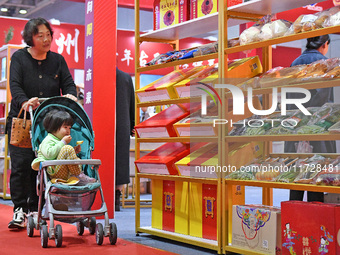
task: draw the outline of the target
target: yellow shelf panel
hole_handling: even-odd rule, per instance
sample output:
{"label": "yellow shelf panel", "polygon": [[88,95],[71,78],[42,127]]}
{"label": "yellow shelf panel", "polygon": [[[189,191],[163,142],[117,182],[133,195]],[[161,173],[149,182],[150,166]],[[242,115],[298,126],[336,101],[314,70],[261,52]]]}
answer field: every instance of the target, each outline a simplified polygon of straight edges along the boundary
{"label": "yellow shelf panel", "polygon": [[186,176],[167,175],[155,174],[151,174],[139,173],[136,175],[140,178],[156,179],[167,180],[177,181],[190,182],[200,183],[213,184],[218,184],[216,183],[220,180],[216,179],[201,178]]}
{"label": "yellow shelf panel", "polygon": [[340,187],[332,186],[325,186],[319,185],[305,184],[283,183],[278,182],[258,181],[252,180],[254,181],[234,180],[225,180],[226,184],[229,185],[253,186],[256,187],[273,188],[284,189],[299,190],[310,191],[319,192],[340,193]]}
{"label": "yellow shelf panel", "polygon": [[167,138],[136,138],[136,141],[139,143],[154,143],[173,142],[218,142],[218,138],[216,137],[169,137]]}
{"label": "yellow shelf panel", "polygon": [[176,241],[186,243],[197,246],[202,247],[213,250],[219,251],[219,249],[217,241],[206,239],[176,233],[163,230],[156,229],[151,227],[139,227],[138,229],[137,227],[137,232],[141,233],[145,233]]}
{"label": "yellow shelf panel", "polygon": [[339,33],[340,31],[340,25],[331,27],[325,28],[323,28],[311,31],[286,36],[272,39],[259,42],[250,43],[245,45],[238,46],[227,48],[225,50],[225,54],[229,54],[249,50],[253,50],[253,49],[265,47],[278,44],[294,41],[308,38],[322,35],[327,34]]}
{"label": "yellow shelf panel", "polygon": [[335,134],[326,133],[322,134],[301,134],[279,135],[269,135],[247,136],[226,136],[225,139],[228,142],[240,142],[261,141],[327,141],[340,140],[340,134]]}

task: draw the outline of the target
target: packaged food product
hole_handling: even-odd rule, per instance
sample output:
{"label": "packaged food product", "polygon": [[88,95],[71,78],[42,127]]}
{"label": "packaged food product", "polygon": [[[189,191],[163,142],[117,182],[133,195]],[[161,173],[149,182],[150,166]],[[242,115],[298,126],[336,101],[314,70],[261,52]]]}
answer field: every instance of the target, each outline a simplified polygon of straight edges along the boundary
{"label": "packaged food product", "polygon": [[290,21],[282,20],[276,20],[269,23],[265,24],[261,27],[261,31],[259,35],[258,34],[258,39],[261,41],[276,38],[282,36],[287,32],[290,27],[292,23]]}
{"label": "packaged food product", "polygon": [[300,15],[291,26],[285,34],[285,35],[296,34],[302,32],[309,31],[315,29],[316,27],[315,21],[317,20],[318,16],[317,14],[309,14],[305,15]]}
{"label": "packaged food product", "polygon": [[328,10],[327,11],[327,17],[324,21],[323,23],[323,27],[325,27],[336,26],[340,24],[340,6],[337,6],[333,7]]}
{"label": "packaged food product", "polygon": [[239,38],[240,40],[240,45],[243,45],[248,44],[252,42],[255,42],[260,40],[259,36],[261,32],[261,28],[272,20],[272,15],[266,15],[257,22],[251,27],[245,30],[241,33]]}

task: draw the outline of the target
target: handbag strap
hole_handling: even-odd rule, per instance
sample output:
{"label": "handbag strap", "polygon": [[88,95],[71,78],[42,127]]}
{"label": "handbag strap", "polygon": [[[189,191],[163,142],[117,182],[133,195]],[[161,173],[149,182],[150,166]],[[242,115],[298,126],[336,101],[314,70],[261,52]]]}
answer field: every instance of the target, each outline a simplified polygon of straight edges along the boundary
{"label": "handbag strap", "polygon": [[[24,114],[23,124],[22,127],[25,128],[26,124],[26,115],[27,111],[25,109]],[[20,116],[23,110],[23,108],[20,109],[17,119],[18,118],[20,118]]]}

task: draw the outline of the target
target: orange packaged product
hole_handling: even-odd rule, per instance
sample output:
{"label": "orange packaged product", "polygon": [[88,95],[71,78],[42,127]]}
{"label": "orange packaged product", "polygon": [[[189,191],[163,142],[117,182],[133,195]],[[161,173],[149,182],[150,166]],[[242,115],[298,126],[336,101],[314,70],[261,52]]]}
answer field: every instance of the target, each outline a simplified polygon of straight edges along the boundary
{"label": "orange packaged product", "polygon": [[136,90],[136,95],[139,101],[139,102],[143,102],[163,100],[177,98],[176,91],[175,93],[173,85],[194,74],[202,69],[204,67],[198,67],[176,71],[174,71],[168,74],[153,82],[148,85]]}

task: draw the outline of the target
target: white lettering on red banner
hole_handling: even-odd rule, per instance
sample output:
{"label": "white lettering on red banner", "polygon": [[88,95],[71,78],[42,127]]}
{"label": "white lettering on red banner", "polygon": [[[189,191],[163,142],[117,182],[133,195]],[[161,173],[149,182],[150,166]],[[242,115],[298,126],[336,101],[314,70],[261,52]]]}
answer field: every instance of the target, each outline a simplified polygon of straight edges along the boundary
{"label": "white lettering on red banner", "polygon": [[127,66],[129,66],[130,60],[134,60],[133,59],[131,56],[131,50],[125,49],[124,52],[124,58],[121,59],[122,61],[126,61],[127,62]]}
{"label": "white lettering on red banner", "polygon": [[75,29],[75,32],[74,39],[72,39],[72,35],[69,33],[67,33],[67,37],[62,33],[60,33],[60,37],[57,39],[55,41],[58,47],[58,53],[61,54],[62,54],[64,50],[64,46],[66,46],[66,51],[69,56],[71,52],[71,46],[75,47],[74,48],[74,60],[77,64],[79,62],[78,47],[78,38],[80,33],[78,29]]}

